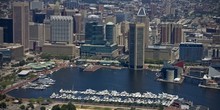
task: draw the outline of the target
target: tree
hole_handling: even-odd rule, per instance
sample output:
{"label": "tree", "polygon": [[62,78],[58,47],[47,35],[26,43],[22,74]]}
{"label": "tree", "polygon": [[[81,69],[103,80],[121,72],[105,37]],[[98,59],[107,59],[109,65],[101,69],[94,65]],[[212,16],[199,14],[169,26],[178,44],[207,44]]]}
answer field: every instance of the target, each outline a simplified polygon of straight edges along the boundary
{"label": "tree", "polygon": [[33,103],[29,103],[28,106],[28,108],[34,109],[34,107]]}
{"label": "tree", "polygon": [[21,105],[20,108],[21,110],[25,110],[25,105]]}
{"label": "tree", "polygon": [[6,95],[4,94],[0,94],[0,101],[6,98]]}
{"label": "tree", "polygon": [[42,110],[46,110],[46,107],[43,106],[39,109]]}
{"label": "tree", "polygon": [[159,110],[164,110],[164,106],[163,105],[159,105]]}
{"label": "tree", "polygon": [[25,63],[25,60],[23,60],[19,62],[19,66],[21,66],[25,65],[26,61]]}
{"label": "tree", "polygon": [[51,110],[61,110],[60,106],[58,105],[54,105]]}
{"label": "tree", "polygon": [[43,102],[45,100],[41,97],[40,96],[37,100],[37,104],[38,102],[39,104]]}
{"label": "tree", "polygon": [[64,104],[61,106],[61,110],[69,110],[68,107],[69,109],[68,105]]}
{"label": "tree", "polygon": [[68,106],[68,110],[76,110],[76,109],[75,105],[70,102],[69,102],[67,106]]}
{"label": "tree", "polygon": [[34,57],[29,57],[25,60],[29,61],[33,61],[34,59]]}
{"label": "tree", "polygon": [[3,103],[0,103],[0,108],[4,108],[3,109],[7,107],[6,103],[5,102],[1,102]]}
{"label": "tree", "polygon": [[67,105],[65,104],[62,105],[61,110],[76,110],[75,104],[74,106],[70,101]]}

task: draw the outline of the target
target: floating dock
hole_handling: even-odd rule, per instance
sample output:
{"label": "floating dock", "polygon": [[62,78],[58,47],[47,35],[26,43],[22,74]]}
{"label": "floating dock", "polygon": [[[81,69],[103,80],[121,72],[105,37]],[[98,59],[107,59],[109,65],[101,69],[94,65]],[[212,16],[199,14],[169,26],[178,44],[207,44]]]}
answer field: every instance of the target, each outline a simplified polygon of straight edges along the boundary
{"label": "floating dock", "polygon": [[214,89],[220,90],[220,87],[207,86],[205,85],[199,84],[198,86],[203,88]]}
{"label": "floating dock", "polygon": [[182,84],[184,80],[184,77],[183,77],[178,81],[170,81],[162,79],[159,79],[158,77],[157,81],[169,83],[180,84]]}

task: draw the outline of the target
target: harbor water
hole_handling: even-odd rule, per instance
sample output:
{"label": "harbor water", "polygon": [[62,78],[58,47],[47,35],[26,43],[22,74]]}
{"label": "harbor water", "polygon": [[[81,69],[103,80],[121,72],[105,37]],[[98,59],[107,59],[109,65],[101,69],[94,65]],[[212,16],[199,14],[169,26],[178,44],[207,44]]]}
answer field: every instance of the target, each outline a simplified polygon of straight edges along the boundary
{"label": "harbor water", "polygon": [[52,93],[57,93],[61,90],[59,89],[70,90],[84,91],[87,89],[92,89],[97,91],[108,90],[115,90],[120,92],[125,91],[129,93],[138,92],[142,93],[147,92],[151,92],[155,94],[161,93],[163,92],[171,94],[176,95],[187,100],[193,101],[194,104],[207,106],[212,110],[218,110],[220,107],[220,90],[207,89],[198,87],[199,81],[196,81],[186,78],[182,84],[175,84],[169,83],[159,82],[155,80],[155,72],[150,71],[146,70],[140,71],[132,71],[128,69],[115,70],[103,68],[98,70],[94,72],[89,72],[83,71],[78,68],[66,68],[59,70],[48,76],[52,79],[56,81],[52,86],[48,88],[43,90],[25,89],[22,88],[14,90],[8,93],[9,95],[20,98],[39,98],[37,97],[49,98]]}

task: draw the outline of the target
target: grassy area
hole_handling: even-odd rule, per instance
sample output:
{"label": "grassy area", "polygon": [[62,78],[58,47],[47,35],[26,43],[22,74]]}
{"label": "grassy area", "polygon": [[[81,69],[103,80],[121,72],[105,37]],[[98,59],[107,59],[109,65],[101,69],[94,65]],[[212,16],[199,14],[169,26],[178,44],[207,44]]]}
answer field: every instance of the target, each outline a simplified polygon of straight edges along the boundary
{"label": "grassy area", "polygon": [[16,75],[12,74],[11,75],[7,75],[7,76],[1,78],[0,81],[0,89],[4,89],[8,86],[13,84],[14,82],[15,84]]}
{"label": "grassy area", "polygon": [[79,109],[86,109],[99,110],[112,110],[112,108],[104,107],[91,106],[87,106],[81,105],[83,106],[75,106]]}

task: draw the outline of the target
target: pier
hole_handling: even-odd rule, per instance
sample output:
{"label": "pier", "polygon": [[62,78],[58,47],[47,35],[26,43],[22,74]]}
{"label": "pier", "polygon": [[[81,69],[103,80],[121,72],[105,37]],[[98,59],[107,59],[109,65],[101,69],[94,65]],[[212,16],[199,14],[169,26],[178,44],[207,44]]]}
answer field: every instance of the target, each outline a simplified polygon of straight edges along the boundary
{"label": "pier", "polygon": [[220,90],[220,87],[207,86],[205,85],[200,84],[197,86],[204,88],[211,89],[215,89]]}
{"label": "pier", "polygon": [[62,68],[64,68],[68,66],[68,64],[66,63],[57,63],[57,66],[55,68],[48,70],[41,71],[37,72],[37,76],[36,77],[24,80],[13,85],[12,86],[1,91],[0,90],[0,94],[5,94],[17,88],[19,88],[23,86],[29,82],[33,82],[33,81],[37,80],[40,75],[40,74],[44,74],[45,75],[53,73],[55,71],[57,71],[61,69]]}
{"label": "pier", "polygon": [[184,77],[183,77],[178,81],[170,81],[162,79],[159,79],[158,77],[157,81],[169,83],[180,84],[182,84],[184,80]]}
{"label": "pier", "polygon": [[114,66],[110,66],[96,65],[90,65],[86,67],[83,71],[89,72],[93,72],[97,71],[97,70],[102,68],[115,69],[119,70],[123,68],[121,67]]}
{"label": "pier", "polygon": [[101,66],[97,65],[90,65],[86,67],[83,71],[92,72],[94,72],[99,69],[102,68]]}

